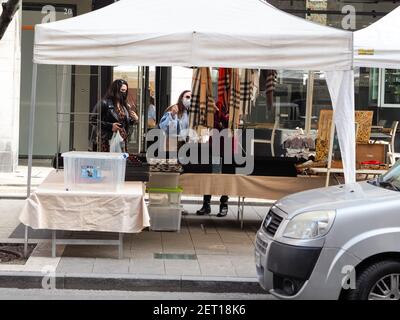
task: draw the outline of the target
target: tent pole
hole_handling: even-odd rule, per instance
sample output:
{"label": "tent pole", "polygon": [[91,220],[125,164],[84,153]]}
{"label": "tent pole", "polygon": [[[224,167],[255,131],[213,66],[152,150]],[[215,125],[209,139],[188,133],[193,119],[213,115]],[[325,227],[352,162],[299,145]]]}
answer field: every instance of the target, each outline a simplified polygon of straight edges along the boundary
{"label": "tent pole", "polygon": [[[28,138],[28,163],[27,186],[27,198],[29,198],[31,193],[31,184],[33,152],[34,132],[35,111],[36,105],[36,101],[37,79],[37,71],[38,67],[36,63],[33,63],[32,76],[31,100],[30,110]],[[28,245],[28,227],[25,225],[24,257],[27,257]]]}
{"label": "tent pole", "polygon": [[27,193],[27,197],[29,197],[31,193],[31,181],[33,152],[34,130],[35,113],[36,105],[36,100],[37,78],[37,68],[38,68],[36,63],[33,64],[32,78],[31,101],[30,110],[28,138],[28,170]]}
{"label": "tent pole", "polygon": [[315,75],[313,71],[309,71],[308,73],[307,90],[306,106],[305,123],[305,133],[309,135],[311,128],[311,124],[313,101],[314,85],[314,81]]}
{"label": "tent pole", "polygon": [[58,147],[59,141],[59,113],[58,102],[59,104],[58,95],[58,67],[59,66],[55,65],[55,69],[56,75],[55,73],[56,80],[55,78],[56,86],[56,168],[57,172],[59,168],[59,151]]}
{"label": "tent pole", "polygon": [[[144,101],[143,97],[144,93],[144,68],[146,67],[139,67],[138,69],[139,73],[138,80],[138,86],[140,94],[139,109],[139,116],[142,117],[142,113],[143,109]],[[140,153],[142,148],[142,140],[143,134],[142,136],[143,125],[143,121],[139,121],[139,130],[137,138],[138,138],[138,153]],[[146,119],[144,116],[142,119]]]}
{"label": "tent pole", "polygon": [[[65,107],[65,86],[67,71],[67,66],[65,65],[64,64],[62,72],[61,93],[60,100],[61,98],[60,109],[59,111],[57,107],[57,171],[59,168],[59,158],[58,156],[61,151],[61,136],[62,131],[63,121],[59,121],[59,115],[63,116],[65,111],[64,109]],[[58,102],[56,105],[58,106]]]}
{"label": "tent pole", "polygon": [[327,171],[326,182],[325,186],[328,187],[329,185],[330,176],[330,172],[332,164],[333,147],[334,143],[335,127],[335,120],[334,122],[335,114],[335,110],[333,110],[332,117],[331,128],[329,144],[328,160]]}
{"label": "tent pole", "polygon": [[101,73],[102,71],[101,66],[98,66],[98,93],[98,104],[99,104],[97,120],[97,139],[98,137],[97,146],[97,152],[100,152],[101,150],[101,145],[102,141],[101,136],[102,132],[101,127],[101,103],[100,105],[102,94],[102,84]]}

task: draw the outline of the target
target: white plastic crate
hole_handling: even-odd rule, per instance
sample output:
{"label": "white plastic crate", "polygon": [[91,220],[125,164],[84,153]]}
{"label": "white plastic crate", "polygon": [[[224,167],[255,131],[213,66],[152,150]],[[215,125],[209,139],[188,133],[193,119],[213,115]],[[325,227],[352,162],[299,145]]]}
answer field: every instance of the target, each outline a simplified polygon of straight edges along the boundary
{"label": "white plastic crate", "polygon": [[120,187],[124,184],[126,167],[126,154],[116,153],[79,152],[70,152],[62,154],[64,161],[64,177],[66,190],[71,191],[100,191],[113,192],[118,191]]}
{"label": "white plastic crate", "polygon": [[178,173],[174,173],[154,172],[150,172],[149,183],[148,181],[147,186],[150,188],[177,188],[179,184],[179,178],[180,174]]}
{"label": "white plastic crate", "polygon": [[151,205],[148,207],[150,218],[150,230],[157,231],[180,231],[181,225],[181,215],[183,210],[181,206],[155,206]]}
{"label": "white plastic crate", "polygon": [[150,205],[163,206],[180,205],[181,201],[181,193],[155,193],[151,192],[150,194],[149,192],[149,201]]}

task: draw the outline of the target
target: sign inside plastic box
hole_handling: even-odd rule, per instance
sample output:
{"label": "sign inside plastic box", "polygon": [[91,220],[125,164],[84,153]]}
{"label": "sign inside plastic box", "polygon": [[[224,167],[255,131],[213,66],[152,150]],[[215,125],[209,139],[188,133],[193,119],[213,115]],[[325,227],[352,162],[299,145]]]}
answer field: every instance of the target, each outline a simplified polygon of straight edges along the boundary
{"label": "sign inside plastic box", "polygon": [[71,191],[75,190],[90,191],[98,190],[101,191],[116,191],[123,184],[125,180],[126,162],[127,154],[117,153],[80,152],[79,152],[70,152],[62,154],[64,161],[64,167],[65,189]]}

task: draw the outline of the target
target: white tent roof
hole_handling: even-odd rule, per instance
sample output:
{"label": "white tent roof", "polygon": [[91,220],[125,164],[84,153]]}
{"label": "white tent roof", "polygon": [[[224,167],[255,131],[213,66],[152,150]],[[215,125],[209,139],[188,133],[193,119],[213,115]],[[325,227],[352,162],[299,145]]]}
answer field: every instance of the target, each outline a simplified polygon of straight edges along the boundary
{"label": "white tent roof", "polygon": [[260,0],[122,0],[102,9],[69,19],[47,24],[37,25],[35,31],[34,62],[40,64],[97,65],[147,65],[170,66],[201,66],[311,70],[350,70],[352,63],[352,33],[316,24],[286,13]]}
{"label": "white tent roof", "polygon": [[354,62],[355,66],[366,67],[389,68],[400,68],[400,6],[382,18],[369,26],[354,33]]}

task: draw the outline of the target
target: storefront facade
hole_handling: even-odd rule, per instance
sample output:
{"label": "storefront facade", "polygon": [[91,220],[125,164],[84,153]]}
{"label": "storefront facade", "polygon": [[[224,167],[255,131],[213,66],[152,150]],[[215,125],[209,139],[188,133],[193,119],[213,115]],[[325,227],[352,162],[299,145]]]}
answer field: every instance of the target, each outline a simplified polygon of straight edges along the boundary
{"label": "storefront facade", "polygon": [[[104,94],[107,87],[113,79],[123,78],[129,81],[131,99],[138,109],[141,119],[146,119],[150,96],[155,96],[156,100],[158,119],[162,114],[164,109],[176,100],[176,95],[190,84],[190,70],[170,68],[141,67],[132,62],[132,68],[118,68],[90,66],[77,66],[67,67],[65,88],[60,88],[64,70],[61,66],[39,66],[39,77],[35,131],[34,159],[51,159],[57,151],[78,150],[88,150],[89,146],[89,137],[90,131],[87,113],[91,112],[98,99]],[[19,119],[13,127],[19,128],[13,137],[14,153],[9,162],[16,164],[16,158],[25,159],[27,154],[29,106],[31,92],[33,36],[33,26],[38,23],[64,19],[89,12],[114,2],[113,0],[48,0],[23,1],[21,32],[21,92],[19,105],[14,106],[14,114],[19,114]],[[280,1],[270,0],[271,4],[291,14],[333,27],[355,30],[366,27],[398,6],[394,1],[342,1],[324,0],[320,1],[304,0],[286,0]],[[261,124],[273,123],[279,117],[279,127],[283,129],[291,129],[305,126],[308,72],[279,70],[274,95],[274,110],[268,112],[266,107],[266,97],[261,94],[246,119],[248,123]],[[374,110],[374,123],[390,127],[392,121],[400,118],[400,101],[398,75],[396,70],[356,68],[356,110]],[[331,109],[329,94],[323,73],[316,72],[315,77],[311,128],[316,129],[320,110]],[[131,138],[131,151],[143,150],[144,146],[143,138],[147,129],[147,121],[141,121]],[[63,90],[65,98],[63,114],[57,115],[55,105],[61,105],[60,97]],[[255,152],[268,155],[268,149],[261,145],[256,147]],[[3,141],[7,132],[1,131]],[[57,135],[61,143],[57,146]],[[264,135],[263,131],[255,134]],[[280,155],[277,147],[276,155]]]}
{"label": "storefront facade", "polygon": [[[399,4],[394,1],[341,1],[325,0],[320,1],[304,0],[280,1],[270,0],[271,4],[289,13],[332,27],[355,31],[364,28],[377,21],[389,12],[396,8]],[[355,68],[355,110],[368,110],[373,111],[373,125],[380,125],[390,128],[393,121],[400,119],[400,101],[398,75],[398,70],[370,68]],[[275,94],[275,102],[278,98],[282,105],[281,110],[289,116],[280,120],[280,127],[290,129],[298,127],[304,128],[305,124],[308,72],[294,72],[278,71],[278,82]],[[317,129],[320,110],[325,109],[331,109],[331,103],[327,86],[323,73],[315,72],[312,118],[311,129]],[[266,122],[274,123],[274,117],[279,115],[279,111],[271,116],[263,114],[264,108],[260,107],[254,114],[249,116],[252,122],[257,122],[265,117]],[[400,149],[400,140],[396,139],[396,150]],[[282,150],[278,149],[278,153]]]}

